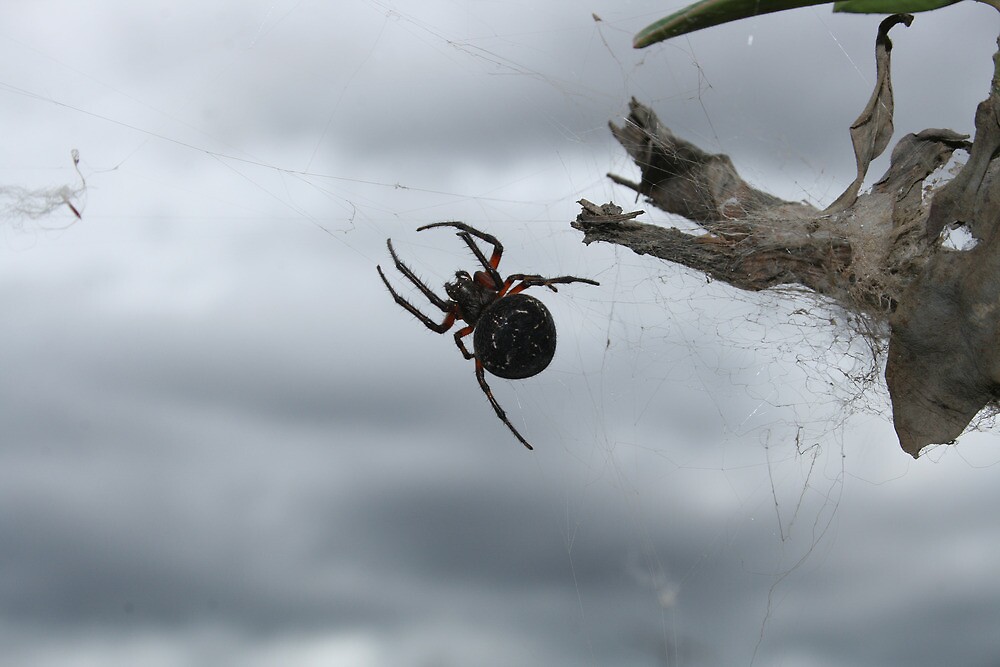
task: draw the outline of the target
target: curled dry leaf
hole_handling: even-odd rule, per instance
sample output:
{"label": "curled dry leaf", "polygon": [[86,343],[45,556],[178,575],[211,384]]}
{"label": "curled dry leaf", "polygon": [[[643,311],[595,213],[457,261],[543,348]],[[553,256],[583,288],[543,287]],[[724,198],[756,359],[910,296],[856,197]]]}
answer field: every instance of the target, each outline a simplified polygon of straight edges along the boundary
{"label": "curled dry leaf", "polygon": [[893,119],[894,106],[890,67],[892,43],[888,36],[888,31],[897,24],[902,23],[908,27],[913,22],[913,16],[908,14],[895,14],[883,20],[880,25],[876,42],[876,83],[872,94],[863,111],[850,127],[850,131],[856,160],[857,173],[855,181],[826,210],[827,214],[843,210],[855,202],[863,184],[870,162],[883,153],[887,146],[894,130]]}

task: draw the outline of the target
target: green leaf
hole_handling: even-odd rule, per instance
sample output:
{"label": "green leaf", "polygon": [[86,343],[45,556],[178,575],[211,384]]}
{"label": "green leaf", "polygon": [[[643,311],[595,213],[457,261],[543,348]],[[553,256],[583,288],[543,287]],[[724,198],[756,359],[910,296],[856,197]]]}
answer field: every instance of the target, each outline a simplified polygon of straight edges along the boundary
{"label": "green leaf", "polygon": [[932,10],[954,4],[960,0],[842,0],[834,3],[833,12],[886,14],[903,13],[912,13]]}
{"label": "green leaf", "polygon": [[[666,39],[716,25],[753,16],[802,7],[828,3],[830,0],[702,0],[644,28],[634,37],[633,44],[634,48],[642,48]],[[847,0],[851,2],[860,0]]]}

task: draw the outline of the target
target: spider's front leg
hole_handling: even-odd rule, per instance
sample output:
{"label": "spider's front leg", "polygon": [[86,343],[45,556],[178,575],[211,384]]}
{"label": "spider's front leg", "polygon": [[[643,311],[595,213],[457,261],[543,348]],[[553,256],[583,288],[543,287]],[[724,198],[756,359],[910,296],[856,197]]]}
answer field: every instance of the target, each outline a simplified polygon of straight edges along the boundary
{"label": "spider's front leg", "polygon": [[[417,231],[438,227],[452,227],[460,230],[457,235],[464,241],[480,262],[486,272],[494,281],[497,287],[503,282],[497,270],[503,253],[503,247],[501,243],[496,237],[476,229],[464,223],[457,221],[448,221],[429,224],[418,228]],[[473,236],[494,246],[491,256],[488,261],[482,251],[473,240]]]}
{"label": "spider's front leg", "polygon": [[[396,268],[412,283],[439,309],[443,312],[449,312],[452,308],[452,304],[435,293],[421,280],[415,274],[397,255],[392,244],[391,239],[387,239],[387,246],[394,261]],[[388,285],[383,274],[383,281]],[[381,275],[381,267],[377,267]]]}
{"label": "spider's front leg", "polygon": [[498,417],[508,428],[519,441],[529,450],[533,450],[532,446],[517,430],[508,419],[505,412],[496,400],[489,386],[486,381],[484,367],[480,361],[476,358],[475,370],[476,376],[480,386],[494,409]]}
{"label": "spider's front leg", "polygon": [[399,259],[390,240],[387,240],[387,245],[396,267],[411,282],[438,308],[445,313],[445,318],[438,324],[398,293],[391,285],[380,266],[377,266],[377,270],[383,282],[397,304],[419,319],[427,328],[437,333],[443,334],[453,326],[457,316],[457,306],[451,302],[445,300],[438,296],[428,287]]}
{"label": "spider's front leg", "polygon": [[[500,291],[501,296],[516,294],[529,288],[535,286],[543,286],[548,288],[553,291],[558,291],[554,284],[564,284],[578,282],[598,286],[600,283],[591,279],[568,276],[562,276],[551,278],[546,278],[542,276],[533,274],[511,274],[504,282]],[[512,286],[517,280],[522,282],[513,288]]]}
{"label": "spider's front leg", "polygon": [[419,310],[403,297],[396,292],[384,274],[380,266],[376,266],[377,270],[383,282],[397,304],[402,307],[416,317],[429,329],[437,333],[442,334],[446,332],[453,326],[456,316],[454,312],[449,311],[441,323],[437,323]]}

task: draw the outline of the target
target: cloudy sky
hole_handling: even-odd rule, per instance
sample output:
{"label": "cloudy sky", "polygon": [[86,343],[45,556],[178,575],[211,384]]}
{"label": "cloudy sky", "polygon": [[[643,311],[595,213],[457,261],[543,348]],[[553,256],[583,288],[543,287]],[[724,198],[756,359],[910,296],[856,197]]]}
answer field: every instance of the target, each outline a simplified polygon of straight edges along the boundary
{"label": "cloudy sky", "polygon": [[[612,0],[531,2],[348,0],[340,2],[62,2],[7,2],[0,10],[0,639],[4,663],[24,665],[681,666],[998,665],[1000,440],[986,430],[913,461],[897,448],[880,382],[865,382],[872,363],[842,315],[802,295],[739,293],[684,269],[606,247],[584,247],[570,223],[580,197],[632,206],[635,198],[604,176],[636,173],[607,130],[635,95],[681,135],[731,156],[749,181],[786,197],[829,204],[854,176],[847,128],[871,94],[876,17],[840,16],[823,6],[724,26],[636,53],[630,35],[681,4]],[[523,449],[495,416],[449,336],[435,336],[391,301],[374,269],[388,260],[385,239],[434,287],[474,260],[449,230],[414,231],[420,224],[456,218],[498,235],[507,248],[500,271],[585,276],[601,281],[542,295],[558,320],[560,349],[548,371],[524,381],[491,380],[495,394],[536,450]],[[971,133],[975,104],[986,95],[1000,19],[986,5],[959,3],[892,32],[898,133],[940,126]],[[417,302],[419,296],[390,266],[389,277]],[[83,214],[78,222],[61,198],[66,193]],[[676,224],[652,210],[646,220]]]}

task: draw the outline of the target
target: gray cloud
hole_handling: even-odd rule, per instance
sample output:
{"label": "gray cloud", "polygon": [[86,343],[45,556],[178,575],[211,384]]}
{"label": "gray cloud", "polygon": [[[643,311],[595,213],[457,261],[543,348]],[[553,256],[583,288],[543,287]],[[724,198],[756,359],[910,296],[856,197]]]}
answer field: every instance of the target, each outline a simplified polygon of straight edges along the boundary
{"label": "gray cloud", "polygon": [[[631,205],[632,196],[609,185],[604,172],[631,169],[605,128],[638,95],[682,134],[731,155],[752,180],[791,196],[820,196],[852,175],[847,127],[867,98],[874,17],[833,16],[823,7],[729,25],[640,53],[627,47],[633,31],[668,11],[658,4],[433,4],[416,9],[379,1],[324,8],[301,5],[79,8],[53,2],[4,12],[2,48],[5,142],[0,182],[45,187],[75,180],[67,151],[78,146],[89,188],[83,220],[0,220],[0,642],[14,664],[715,665],[754,664],[988,664],[996,654],[994,489],[995,437],[981,434],[914,464],[898,451],[877,391],[853,403],[841,369],[857,370],[845,330],[816,302],[735,293],[689,272],[603,247],[583,247],[568,225],[580,196]],[[433,288],[474,261],[451,233],[415,233],[417,224],[461,218],[498,234],[508,248],[500,270],[595,276],[602,284],[541,294],[559,322],[559,353],[547,372],[519,383],[490,379],[498,398],[538,450],[526,453],[496,418],[449,335],[435,336],[389,300],[373,266],[387,266],[386,236]],[[899,131],[941,124],[968,131],[974,104],[985,94],[994,39],[985,8],[959,3],[894,34]],[[924,75],[948,92],[926,98]],[[391,270],[404,294],[421,297]]]}

